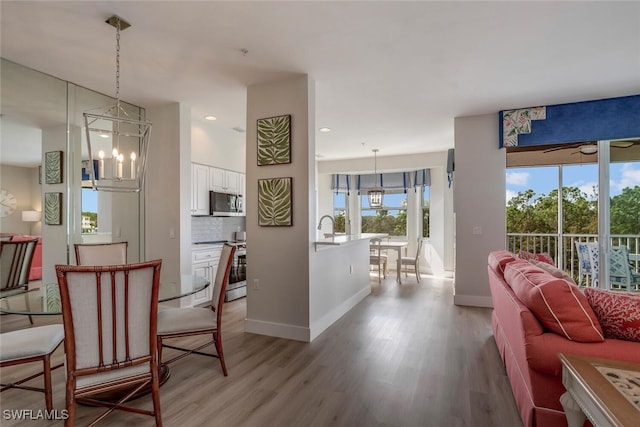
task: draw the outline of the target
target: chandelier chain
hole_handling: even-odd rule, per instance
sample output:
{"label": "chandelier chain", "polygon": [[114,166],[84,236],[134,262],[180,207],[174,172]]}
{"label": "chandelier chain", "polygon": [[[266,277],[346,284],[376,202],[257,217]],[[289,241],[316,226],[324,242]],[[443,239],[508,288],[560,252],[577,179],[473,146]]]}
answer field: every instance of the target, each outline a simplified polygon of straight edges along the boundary
{"label": "chandelier chain", "polygon": [[120,34],[121,26],[119,17],[116,17],[116,93],[116,97],[117,109],[119,112],[120,106],[120,47]]}

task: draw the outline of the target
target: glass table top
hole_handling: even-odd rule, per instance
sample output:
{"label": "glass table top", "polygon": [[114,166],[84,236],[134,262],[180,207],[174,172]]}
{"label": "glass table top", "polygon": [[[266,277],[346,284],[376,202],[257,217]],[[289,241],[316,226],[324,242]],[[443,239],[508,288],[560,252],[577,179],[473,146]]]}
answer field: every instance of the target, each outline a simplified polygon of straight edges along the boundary
{"label": "glass table top", "polygon": [[[39,287],[25,292],[16,293],[15,291],[8,295],[0,295],[0,312],[11,314],[38,315],[58,315],[62,313],[62,309],[59,290],[57,282],[49,284],[43,284]],[[208,279],[199,276],[183,275],[179,283],[167,283],[161,282],[159,289],[159,302],[165,302],[187,296],[201,291],[207,288],[210,283]]]}

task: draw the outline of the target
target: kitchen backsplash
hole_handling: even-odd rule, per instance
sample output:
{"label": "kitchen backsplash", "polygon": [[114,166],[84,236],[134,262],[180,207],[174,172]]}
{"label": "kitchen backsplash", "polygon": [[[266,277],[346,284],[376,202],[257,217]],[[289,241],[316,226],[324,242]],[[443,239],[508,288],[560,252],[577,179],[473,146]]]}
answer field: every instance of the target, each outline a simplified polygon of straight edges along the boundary
{"label": "kitchen backsplash", "polygon": [[192,216],[192,243],[199,242],[221,240],[234,240],[234,233],[237,231],[246,231],[246,217],[220,217],[206,216],[198,217]]}

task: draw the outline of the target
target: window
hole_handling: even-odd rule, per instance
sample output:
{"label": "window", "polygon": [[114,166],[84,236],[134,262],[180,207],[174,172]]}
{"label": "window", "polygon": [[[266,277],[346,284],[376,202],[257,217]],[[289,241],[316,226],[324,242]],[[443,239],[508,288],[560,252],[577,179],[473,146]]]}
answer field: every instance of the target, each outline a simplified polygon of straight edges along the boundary
{"label": "window", "polygon": [[423,186],[422,199],[422,237],[425,238],[429,237],[430,201],[430,197],[429,186]]}
{"label": "window", "polygon": [[384,205],[383,209],[371,209],[369,206],[367,194],[360,195],[361,200],[362,230],[363,233],[386,233],[392,236],[399,236],[406,237],[407,233],[407,194],[403,192],[401,193],[385,193],[383,201]]}
{"label": "window", "polygon": [[335,233],[346,233],[346,219],[348,216],[348,210],[347,205],[348,197],[346,193],[334,193],[333,200],[333,214],[335,222]]}
{"label": "window", "polygon": [[82,234],[95,234],[98,230],[98,202],[97,191],[90,188],[82,188],[82,192],[81,196],[82,198],[81,221],[82,219],[81,230]]}

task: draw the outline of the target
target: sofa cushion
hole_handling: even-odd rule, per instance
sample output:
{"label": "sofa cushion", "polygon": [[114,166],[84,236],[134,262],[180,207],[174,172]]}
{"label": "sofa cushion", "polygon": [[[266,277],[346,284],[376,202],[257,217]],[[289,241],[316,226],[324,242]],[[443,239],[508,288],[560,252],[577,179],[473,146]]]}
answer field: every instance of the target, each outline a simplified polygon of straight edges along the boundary
{"label": "sofa cushion", "polygon": [[488,259],[488,263],[494,270],[498,271],[504,275],[504,271],[506,264],[515,260],[516,259],[513,253],[508,251],[502,250],[500,251],[494,251],[489,254]]}
{"label": "sofa cushion", "polygon": [[521,250],[518,255],[519,258],[529,261],[530,260],[534,260],[546,263],[555,266],[555,263],[553,259],[550,254],[546,253],[533,253]]}
{"label": "sofa cushion", "polygon": [[612,291],[596,288],[587,288],[584,292],[587,299],[590,305],[593,309],[602,327],[605,337],[640,342],[640,294],[628,292]]}
{"label": "sofa cushion", "polygon": [[582,342],[602,342],[604,337],[601,327],[585,296],[575,284],[556,277],[524,260],[517,260],[505,265],[505,279],[519,299],[526,307],[530,309],[539,320],[546,328],[571,340]]}
{"label": "sofa cushion", "polygon": [[533,259],[529,260],[529,262],[534,265],[546,271],[556,278],[561,278],[575,284],[574,279],[566,272],[551,264]]}

